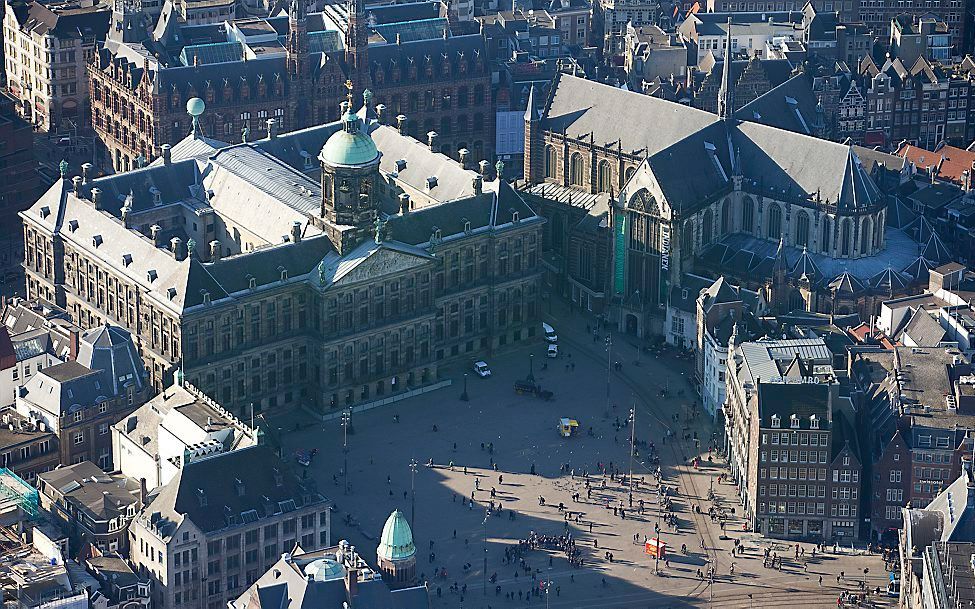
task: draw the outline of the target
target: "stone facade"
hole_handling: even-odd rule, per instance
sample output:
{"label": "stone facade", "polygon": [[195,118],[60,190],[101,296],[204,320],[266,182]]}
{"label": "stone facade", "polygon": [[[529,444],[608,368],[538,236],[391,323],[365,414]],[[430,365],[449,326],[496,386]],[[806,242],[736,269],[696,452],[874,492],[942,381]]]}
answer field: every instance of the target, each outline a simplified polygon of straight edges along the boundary
{"label": "stone facade", "polygon": [[[84,328],[109,320],[130,329],[156,388],[168,385],[176,368],[181,365],[188,381],[236,413],[302,405],[324,409],[348,406],[435,382],[441,361],[483,353],[532,337],[537,331],[542,221],[506,183],[492,182],[387,125],[368,118],[368,128],[381,143],[381,166],[365,176],[362,166],[330,167],[308,160],[339,127],[334,123],[204,154],[217,156],[204,176],[197,173],[196,159],[175,159],[167,147],[163,159],[142,171],[91,181],[59,181],[24,217],[29,292],[62,304]],[[375,214],[334,215],[321,190],[342,192],[354,172],[362,194],[362,179],[369,179],[373,208],[384,222],[376,235]],[[133,192],[124,212],[106,201],[121,192]],[[274,184],[267,184],[257,166],[276,170]],[[176,147],[204,145],[207,140],[190,138]],[[409,171],[413,167],[426,167],[434,176]],[[203,202],[209,210],[199,216],[194,209]],[[274,225],[263,214],[284,218]]]}

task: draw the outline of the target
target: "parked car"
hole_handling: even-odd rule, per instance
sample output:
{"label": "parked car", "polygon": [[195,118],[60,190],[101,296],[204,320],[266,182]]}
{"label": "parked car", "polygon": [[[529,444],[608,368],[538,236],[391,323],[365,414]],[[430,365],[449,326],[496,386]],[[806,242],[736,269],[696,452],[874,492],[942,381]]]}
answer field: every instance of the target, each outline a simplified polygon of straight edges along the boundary
{"label": "parked car", "polygon": [[526,380],[517,380],[514,384],[514,391],[519,395],[527,393],[536,393],[536,383]]}
{"label": "parked car", "polygon": [[553,344],[558,343],[558,337],[553,327],[548,324],[543,322],[542,325],[546,342]]}
{"label": "parked car", "polygon": [[491,376],[491,371],[486,362],[482,361],[478,361],[474,363],[473,368],[475,373],[482,378],[486,378]]}
{"label": "parked car", "polygon": [[550,358],[554,358],[558,357],[558,346],[555,344],[549,344],[547,350],[547,356]]}

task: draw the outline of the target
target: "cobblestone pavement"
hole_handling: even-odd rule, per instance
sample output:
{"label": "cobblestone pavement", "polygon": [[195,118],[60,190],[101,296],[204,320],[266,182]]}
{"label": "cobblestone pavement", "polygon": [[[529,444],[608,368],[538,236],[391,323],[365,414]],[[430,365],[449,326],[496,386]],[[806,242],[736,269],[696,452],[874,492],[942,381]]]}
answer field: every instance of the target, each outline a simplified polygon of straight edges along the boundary
{"label": "cobblestone pavement", "polygon": [[[726,525],[728,536],[707,516],[709,488],[714,490],[717,506],[736,509],[732,486],[716,483],[723,466],[707,463],[707,440],[701,453],[684,435],[711,438],[710,421],[687,420],[694,409],[687,380],[690,362],[642,357],[638,366],[635,347],[617,335],[611,357],[603,341],[594,342],[585,329],[592,321],[558,306],[547,318],[560,334],[560,358],[544,358],[545,346],[537,343],[487,359],[494,373],[490,379],[468,378],[469,401],[460,401],[463,369],[455,365],[455,386],[354,416],[347,454],[338,420],[287,435],[286,451],[317,446],[322,450],[309,470],[338,508],[333,518],[333,542],[345,537],[371,558],[388,512],[398,507],[411,519],[417,547],[417,569],[429,583],[434,607],[653,607],[835,607],[840,592],[856,590],[866,567],[868,587],[886,586],[886,572],[879,556],[853,555],[850,550],[811,556],[812,545],[802,544],[803,556],[795,560],[795,546],[761,540],[741,531],[741,523],[731,516]],[[598,472],[600,464],[625,474],[630,468],[628,410],[636,403],[636,440],[655,443],[661,460],[662,484],[672,491],[677,530],[658,518],[658,486],[644,449],[632,462],[637,481],[630,508],[629,487]],[[518,560],[504,562],[504,556],[532,533],[556,537],[570,532],[583,565],[571,565],[560,549],[536,549],[524,551],[525,569]],[[556,393],[549,402],[513,393],[512,382],[528,375],[530,353],[537,382]],[[657,565],[644,551],[643,539],[652,536],[658,522],[671,554]],[[556,428],[559,417],[578,418],[582,429],[574,438],[561,438]],[[765,569],[762,557],[767,546],[783,558],[781,569]],[[622,362],[622,371],[613,371],[607,399],[607,360]],[[746,554],[732,558],[733,539],[740,538]],[[715,566],[713,586],[698,576]],[[705,466],[696,469],[686,464],[699,453]],[[348,495],[342,470],[346,454],[349,462]],[[660,388],[670,386],[672,398],[660,398]],[[503,509],[484,516],[491,501]],[[349,512],[357,520],[351,526],[343,521]],[[549,593],[527,594],[546,585]],[[408,464],[415,459],[418,465],[413,476]],[[663,444],[668,429],[675,436]]]}

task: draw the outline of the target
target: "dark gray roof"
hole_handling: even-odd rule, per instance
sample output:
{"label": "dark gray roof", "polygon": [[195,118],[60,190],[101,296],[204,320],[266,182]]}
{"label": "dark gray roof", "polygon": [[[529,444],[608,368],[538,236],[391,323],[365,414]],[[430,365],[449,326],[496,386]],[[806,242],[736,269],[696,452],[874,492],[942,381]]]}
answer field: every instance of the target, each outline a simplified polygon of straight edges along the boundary
{"label": "dark gray roof", "polygon": [[[168,536],[175,528],[166,526],[187,518],[205,533],[226,528],[228,524],[228,515],[235,516],[239,525],[241,513],[256,510],[258,518],[268,517],[289,508],[288,500],[293,500],[296,506],[325,501],[320,495],[302,482],[267,445],[256,445],[193,461],[183,467],[168,485],[163,488],[143,514],[159,512],[163,520],[162,527]],[[243,483],[242,493],[238,491],[237,479]]]}
{"label": "dark gray roof", "polygon": [[915,311],[914,315],[904,329],[903,334],[909,336],[916,345],[923,346],[938,347],[946,338],[946,332],[936,320],[923,308],[920,308]]}
{"label": "dark gray roof", "polygon": [[139,392],[145,385],[145,364],[139,355],[129,332],[123,328],[105,323],[84,333],[80,340],[77,362],[93,370],[100,370],[104,372],[104,378],[111,382],[113,393],[117,395],[121,393],[124,387],[131,385]]}

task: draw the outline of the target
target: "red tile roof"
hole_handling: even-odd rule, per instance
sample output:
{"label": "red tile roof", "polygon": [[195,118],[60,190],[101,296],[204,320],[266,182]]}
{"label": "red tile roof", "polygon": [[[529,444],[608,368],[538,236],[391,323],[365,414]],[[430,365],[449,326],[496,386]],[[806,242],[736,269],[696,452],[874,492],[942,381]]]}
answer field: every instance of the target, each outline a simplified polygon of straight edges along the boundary
{"label": "red tile roof", "polygon": [[963,172],[970,171],[975,163],[975,152],[947,145],[943,145],[932,151],[902,142],[895,154],[904,158],[911,163],[918,169],[929,170],[933,165],[936,169],[936,175],[939,179],[952,182],[960,186],[965,186]]}

